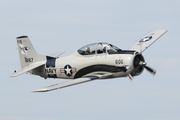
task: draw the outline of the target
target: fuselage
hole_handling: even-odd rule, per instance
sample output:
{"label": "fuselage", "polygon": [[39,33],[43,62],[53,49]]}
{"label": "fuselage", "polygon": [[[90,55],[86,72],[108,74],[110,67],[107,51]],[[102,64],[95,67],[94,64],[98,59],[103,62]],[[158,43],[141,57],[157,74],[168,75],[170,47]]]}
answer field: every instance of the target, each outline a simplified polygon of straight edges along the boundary
{"label": "fuselage", "polygon": [[105,73],[110,73],[112,74],[110,78],[123,77],[127,77],[127,75],[133,71],[133,61],[135,54],[135,52],[133,51],[123,51],[125,52],[120,52],[117,54],[111,54],[107,53],[88,55],[82,55],[77,52],[69,56],[58,58],[46,57],[47,59],[46,65],[43,66],[45,67],[38,68],[42,70],[38,70],[34,71],[37,75],[37,71],[41,71],[41,74],[38,74],[42,77],[47,78],[54,78],[73,79],[82,77],[86,75],[90,75],[96,73],[102,74]]}
{"label": "fuselage", "polygon": [[[89,75],[87,76],[98,73],[96,74],[112,74],[107,78],[126,77],[127,77],[131,72],[133,76],[141,74],[141,73],[143,69],[140,69],[140,67],[136,66],[137,70],[136,69],[135,74],[133,74],[133,70],[135,70],[135,65],[138,64],[139,66],[139,60],[144,57],[140,57],[143,55],[138,56],[138,54],[136,51],[128,50],[122,50],[118,48],[117,47],[107,43],[94,43],[85,46],[81,48],[73,54],[65,57],[58,58],[47,56],[46,57],[46,63],[45,65],[35,69],[31,71],[30,72],[45,78],[53,78],[74,79],[79,78]],[[136,56],[136,63],[134,59]]]}

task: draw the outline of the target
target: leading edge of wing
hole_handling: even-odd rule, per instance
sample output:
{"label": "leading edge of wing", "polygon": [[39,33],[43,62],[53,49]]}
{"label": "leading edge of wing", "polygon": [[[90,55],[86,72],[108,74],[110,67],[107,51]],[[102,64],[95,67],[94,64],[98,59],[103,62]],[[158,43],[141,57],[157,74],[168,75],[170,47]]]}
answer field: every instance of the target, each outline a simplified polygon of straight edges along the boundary
{"label": "leading edge of wing", "polygon": [[93,81],[91,80],[102,79],[110,76],[113,74],[108,74],[110,73],[106,74],[95,74],[87,76],[83,76],[85,77],[75,79],[68,81],[53,85],[43,88],[32,91],[35,92],[46,92],[54,90],[63,88],[78,84],[80,84],[86,82]]}

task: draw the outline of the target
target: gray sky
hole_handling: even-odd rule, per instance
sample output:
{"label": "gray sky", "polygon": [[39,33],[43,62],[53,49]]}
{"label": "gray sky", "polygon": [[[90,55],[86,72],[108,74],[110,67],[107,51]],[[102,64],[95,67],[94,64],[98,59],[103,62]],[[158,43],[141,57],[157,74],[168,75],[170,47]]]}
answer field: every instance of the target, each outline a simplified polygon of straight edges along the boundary
{"label": "gray sky", "polygon": [[[0,9],[0,32],[1,68],[0,91],[0,120],[90,120],[142,120],[180,120],[180,80],[178,75],[180,70],[179,60],[180,62],[180,39],[179,35],[180,19],[180,0],[163,1],[165,0],[153,0],[149,1],[139,0],[134,1],[128,0],[93,0],[89,1],[79,0],[38,0],[28,0],[30,1],[18,0],[14,1],[1,0]],[[126,49],[133,45],[135,41],[140,39],[144,34],[157,29],[166,29],[169,31],[143,53],[148,65],[157,70],[156,76],[153,76],[145,70],[142,75],[135,77],[132,82],[127,78],[123,78],[104,80],[99,80],[45,93],[33,93],[30,91],[40,88],[65,81],[61,79],[49,79],[45,80],[37,76],[23,74],[23,75],[13,78],[8,77],[16,69],[20,69],[20,64],[16,41],[16,37],[23,35],[28,35],[35,48],[38,53],[47,55],[59,51],[67,51],[62,56],[70,55],[78,49],[86,44],[103,41],[112,43],[122,49]]]}

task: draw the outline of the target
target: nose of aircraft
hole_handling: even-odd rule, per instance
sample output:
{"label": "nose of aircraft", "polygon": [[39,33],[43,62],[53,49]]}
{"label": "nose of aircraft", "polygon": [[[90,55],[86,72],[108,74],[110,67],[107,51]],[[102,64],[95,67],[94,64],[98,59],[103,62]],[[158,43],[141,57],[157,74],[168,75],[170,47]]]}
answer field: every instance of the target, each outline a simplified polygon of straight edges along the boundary
{"label": "nose of aircraft", "polygon": [[156,71],[153,69],[147,66],[147,62],[146,64],[144,57],[143,58],[142,54],[137,54],[134,58],[133,64],[134,68],[134,72],[133,70],[132,75],[133,76],[139,75],[143,72],[144,68],[148,71],[154,75],[155,75]]}

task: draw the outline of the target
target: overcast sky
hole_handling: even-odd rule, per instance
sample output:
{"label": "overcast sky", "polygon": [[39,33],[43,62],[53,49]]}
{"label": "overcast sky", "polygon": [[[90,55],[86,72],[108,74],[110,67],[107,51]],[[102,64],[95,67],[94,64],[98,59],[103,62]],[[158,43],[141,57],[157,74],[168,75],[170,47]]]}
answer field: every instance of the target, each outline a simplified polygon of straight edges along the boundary
{"label": "overcast sky", "polygon": [[[93,0],[89,1],[81,0],[16,0],[0,0],[0,44],[1,56],[0,103],[0,120],[180,120],[180,80],[179,76],[180,70],[180,36],[180,0],[153,0],[149,1],[139,0],[134,1],[130,0]],[[66,51],[62,56],[70,55],[83,46],[87,44],[102,41],[111,43],[122,49],[126,49],[133,45],[135,41],[140,39],[144,34],[157,29],[166,29],[169,31],[143,53],[148,65],[157,70],[157,73],[154,77],[145,70],[141,75],[136,77],[131,81],[127,78],[121,78],[105,80],[98,80],[70,87],[45,93],[34,93],[30,91],[47,86],[65,81],[62,79],[49,79],[45,80],[37,76],[24,74],[20,76],[12,78],[8,77],[14,72],[12,71],[21,69],[16,41],[16,37],[23,35],[27,35],[30,39],[35,48],[38,53],[46,55],[60,51]]]}

